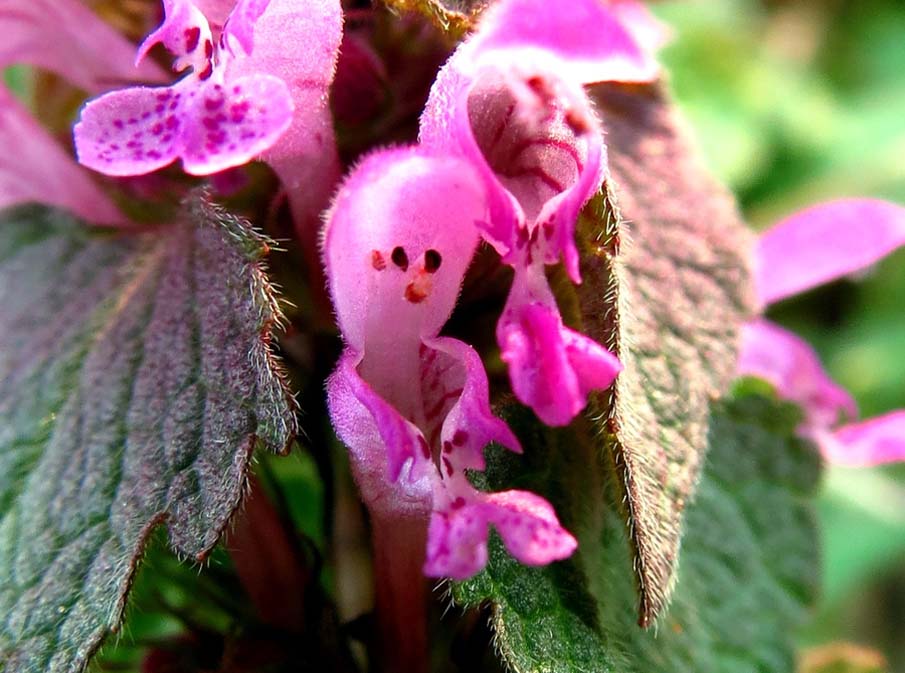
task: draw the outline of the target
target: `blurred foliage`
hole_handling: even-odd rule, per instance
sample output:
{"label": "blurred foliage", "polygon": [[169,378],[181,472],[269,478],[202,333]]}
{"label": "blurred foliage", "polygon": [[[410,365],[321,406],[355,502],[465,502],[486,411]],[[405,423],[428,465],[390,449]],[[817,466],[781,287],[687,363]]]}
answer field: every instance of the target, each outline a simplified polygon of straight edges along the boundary
{"label": "blurred foliage", "polygon": [[[712,168],[732,187],[751,223],[759,229],[803,206],[833,197],[863,195],[905,201],[905,4],[900,0],[704,0],[660,2],[655,9],[675,30],[675,39],[663,56],[676,94],[698,136]],[[816,645],[848,640],[878,648],[888,657],[890,671],[905,672],[905,465],[867,470],[830,469],[820,504],[826,560],[823,604],[803,643]],[[900,251],[860,278],[840,282],[786,302],[771,311],[772,317],[809,339],[816,346],[832,375],[855,394],[865,417],[905,406],[905,323],[901,301],[905,298],[905,251]]]}

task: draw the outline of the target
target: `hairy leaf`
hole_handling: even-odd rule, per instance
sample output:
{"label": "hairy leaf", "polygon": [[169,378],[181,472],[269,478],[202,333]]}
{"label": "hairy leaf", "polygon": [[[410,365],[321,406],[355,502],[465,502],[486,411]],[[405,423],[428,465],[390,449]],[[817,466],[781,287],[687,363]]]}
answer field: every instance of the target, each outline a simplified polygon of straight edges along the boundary
{"label": "hairy leaf", "polygon": [[579,230],[585,283],[577,290],[583,327],[587,333],[612,347],[625,366],[611,392],[596,401],[603,429],[616,437],[615,447],[636,558],[635,566],[640,586],[640,624],[647,626],[665,609],[673,586],[682,531],[682,512],[692,497],[704,457],[709,402],[725,392],[734,374],[739,326],[752,313],[753,295],[747,266],[751,239],[729,194],[704,170],[696,151],[659,86],[639,87],[607,85],[593,89],[606,132],[610,174],[603,194],[586,208]]}
{"label": "hairy leaf", "polygon": [[521,409],[509,417],[526,446],[523,458],[492,451],[486,479],[494,490],[515,486],[537,490],[550,497],[565,525],[579,537],[579,550],[572,559],[543,568],[527,568],[512,560],[495,539],[486,571],[453,589],[454,599],[467,605],[492,600],[496,645],[506,662],[517,673],[788,673],[794,669],[792,634],[814,600],[818,586],[818,544],[810,500],[817,483],[820,462],[812,446],[793,437],[799,418],[796,408],[754,395],[716,404],[709,435],[710,451],[697,496],[687,509],[686,533],[677,586],[671,609],[656,630],[643,630],[635,622],[635,599],[625,527],[616,502],[623,496],[610,457],[600,449],[601,438],[580,425],[560,430],[545,429]]}
{"label": "hairy leaf", "polygon": [[267,244],[245,224],[199,201],[188,207],[181,224],[138,235],[99,233],[53,210],[30,208],[7,211],[0,220],[0,575],[0,667],[6,671],[74,671],[82,669],[105,635],[119,624],[126,594],[147,537],[156,524],[165,523],[175,551],[202,560],[219,537],[244,492],[249,455],[256,443],[276,452],[285,448],[295,428],[291,402],[275,369],[268,342],[279,313],[260,263]]}

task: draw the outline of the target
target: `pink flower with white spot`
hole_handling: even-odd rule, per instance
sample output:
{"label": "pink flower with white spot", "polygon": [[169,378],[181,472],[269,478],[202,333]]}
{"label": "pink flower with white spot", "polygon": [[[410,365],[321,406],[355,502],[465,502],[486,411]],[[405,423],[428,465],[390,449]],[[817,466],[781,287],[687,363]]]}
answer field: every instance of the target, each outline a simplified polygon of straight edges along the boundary
{"label": "pink flower with white spot", "polygon": [[[798,336],[764,319],[759,319],[744,326],[738,371],[740,375],[758,376],[772,383],[780,396],[800,405],[805,416],[799,432],[817,443],[826,459],[837,464],[860,466],[905,460],[905,409],[860,422],[853,422],[858,413],[855,401],[847,391],[829,377],[812,347]],[[764,306],[866,268],[905,243],[905,208],[888,202],[866,199],[845,199],[818,205],[791,216],[765,232],[758,241],[754,259],[755,280],[759,298]]]}
{"label": "pink flower with white spot", "polygon": [[544,564],[570,555],[577,543],[561,526],[548,502],[522,490],[487,494],[474,489],[464,471],[484,469],[483,448],[491,441],[520,452],[519,442],[505,423],[490,412],[488,382],[479,356],[467,343],[438,335],[452,310],[479,237],[478,223],[486,219],[486,200],[482,182],[466,162],[454,157],[441,157],[419,148],[386,150],[370,156],[346,179],[327,218],[323,247],[329,285],[346,348],[328,385],[329,408],[337,433],[351,451],[353,470],[365,501],[376,519],[413,519],[429,526],[425,574],[463,579],[477,572],[486,563],[488,526],[495,525],[509,551],[525,564]]}
{"label": "pink flower with white spot", "polygon": [[564,325],[545,275],[545,266],[563,260],[573,282],[581,282],[574,236],[579,209],[599,190],[605,176],[606,154],[601,126],[582,85],[602,81],[646,82],[657,78],[659,68],[650,50],[656,41],[655,23],[641,3],[628,0],[603,4],[597,0],[577,0],[563,5],[542,0],[503,0],[486,11],[477,32],[461,45],[437,77],[421,122],[421,142],[427,147],[461,156],[472,164],[487,186],[490,216],[481,226],[483,236],[515,270],[513,286],[496,332],[516,396],[550,425],[566,425],[584,408],[589,391],[609,387],[622,366],[606,348]]}

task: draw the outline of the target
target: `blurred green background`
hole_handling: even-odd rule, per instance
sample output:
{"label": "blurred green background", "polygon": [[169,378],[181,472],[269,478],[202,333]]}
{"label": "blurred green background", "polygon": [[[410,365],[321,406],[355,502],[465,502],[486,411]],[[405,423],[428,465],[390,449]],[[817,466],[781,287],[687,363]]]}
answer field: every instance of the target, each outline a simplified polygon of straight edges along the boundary
{"label": "blurred green background", "polygon": [[[767,2],[763,0],[688,0],[657,3],[655,11],[675,29],[674,39],[663,55],[675,92],[713,168],[733,189],[751,223],[759,229],[808,204],[839,196],[877,196],[905,203],[905,3],[901,0],[798,0]],[[829,469],[819,506],[825,549],[824,598],[813,625],[802,639],[803,647],[843,640],[876,648],[888,658],[890,671],[905,673],[905,465],[865,470]],[[832,376],[854,393],[865,417],[905,406],[905,251],[900,251],[860,278],[839,282],[777,306],[770,316],[809,339],[816,346]]]}

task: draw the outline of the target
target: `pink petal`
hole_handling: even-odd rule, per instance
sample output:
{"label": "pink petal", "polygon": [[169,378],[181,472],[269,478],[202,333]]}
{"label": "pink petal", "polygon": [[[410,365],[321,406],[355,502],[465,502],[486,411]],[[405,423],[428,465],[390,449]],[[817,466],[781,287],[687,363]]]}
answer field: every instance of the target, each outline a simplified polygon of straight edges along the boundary
{"label": "pink petal", "polygon": [[[567,3],[558,3],[547,0],[502,0],[485,13],[478,30],[468,46],[476,60],[495,50],[530,47],[546,50],[563,60],[568,72],[565,76],[583,83],[610,81],[645,82],[655,79],[659,72],[659,66],[645,43],[638,41],[630,26],[623,25],[625,14],[597,0],[572,0]],[[629,17],[637,27],[637,17]]]}
{"label": "pink petal", "polygon": [[230,14],[236,6],[236,0],[194,0],[195,6],[203,13],[207,20],[213,31],[217,32],[223,28]]}
{"label": "pink petal", "polygon": [[564,326],[552,296],[544,296],[549,290],[533,295],[524,288],[527,284],[518,270],[511,294],[497,327],[497,337],[501,350],[501,357],[508,365],[513,391],[519,400],[532,408],[541,420],[552,426],[567,425],[587,404],[589,391],[608,388],[622,368],[620,361],[605,348],[587,337]]}
{"label": "pink petal", "polygon": [[200,74],[210,67],[213,50],[213,41],[209,25],[204,15],[190,0],[164,0],[165,18],[163,22],[157,29],[147,36],[139,47],[136,58],[136,63],[142,62],[150,49],[160,42],[172,53],[178,57],[174,69],[180,71],[189,66],[193,66],[196,74]]}
{"label": "pink petal", "polygon": [[183,165],[187,173],[197,175],[207,175],[247,163],[274,145],[292,123],[293,103],[287,86],[281,79],[268,75],[252,75],[227,81],[224,85],[208,82],[197,89],[197,95],[191,96],[185,105]]}
{"label": "pink petal", "polygon": [[238,0],[228,18],[223,30],[224,34],[235,38],[246,54],[252,54],[254,46],[254,33],[256,23],[272,0]]}
{"label": "pink petal", "polygon": [[521,562],[528,565],[543,565],[569,557],[577,547],[576,539],[561,526],[551,505],[540,496],[527,492],[514,490],[490,494],[475,493],[472,500],[459,499],[448,508],[432,513],[428,536],[428,548],[424,571],[427,575],[437,577],[450,577],[457,580],[465,579],[480,571],[486,564],[488,527],[491,523],[496,527],[508,551]]}
{"label": "pink petal", "polygon": [[[379,356],[389,362],[396,360],[401,348],[410,351],[420,349],[422,337],[436,336],[453,309],[463,276],[479,238],[475,221],[484,217],[483,189],[467,163],[453,157],[435,157],[419,148],[380,151],[367,157],[345,180],[326,218],[324,238],[324,260],[338,321],[346,342],[359,351]],[[428,251],[434,251],[440,264],[433,272],[428,272]],[[392,261],[398,247],[397,257],[405,256],[405,265]]]}
{"label": "pink petal", "polygon": [[609,9],[618,19],[623,26],[630,32],[636,43],[649,52],[653,52],[666,45],[672,37],[672,31],[651,13],[645,3],[638,0],[608,0],[606,3]]}
{"label": "pink petal", "polygon": [[86,104],[74,129],[76,148],[80,164],[109,175],[141,175],[162,167],[181,157],[186,171],[195,175],[207,175],[247,163],[276,141],[292,120],[292,104],[283,81],[269,76],[247,76],[220,86],[212,80],[204,82],[186,78],[172,87],[160,88],[138,87],[111,92]]}
{"label": "pink petal", "polygon": [[183,135],[186,122],[183,116],[183,104],[190,91],[184,84],[161,88],[135,87],[111,92],[87,103],[82,110],[80,119],[73,129],[77,156],[81,164],[104,174],[118,176],[142,175],[167,165],[181,155],[184,145]]}
{"label": "pink petal", "polygon": [[905,460],[905,410],[900,410],[857,423],[845,425],[822,439],[819,444],[826,459],[835,464],[856,467],[872,466]]}
{"label": "pink petal", "polygon": [[[298,231],[305,246],[313,256],[321,213],[326,207],[340,177],[340,166],[334,139],[333,123],[328,104],[328,92],[334,75],[342,33],[342,8],[339,0],[272,0],[254,25],[254,51],[248,58],[234,59],[229,66],[229,77],[260,72],[278,77],[288,85],[295,111],[291,125],[278,142],[261,157],[275,169],[287,191]],[[286,49],[287,44],[299,47]]]}
{"label": "pink petal", "polygon": [[66,209],[92,223],[103,224],[121,224],[125,220],[110,200],[91,180],[86,172],[74,162],[70,156],[30,115],[4,88],[0,87],[0,208],[28,202],[38,202]]}
{"label": "pink petal", "polygon": [[561,526],[552,507],[546,500],[535,494],[523,491],[511,490],[503,492],[488,494],[485,499],[487,508],[492,508],[489,518],[500,534],[506,547],[513,556],[521,562],[528,565],[542,565],[569,557],[577,547],[577,542],[573,536]]}
{"label": "pink petal", "polygon": [[564,256],[567,269],[575,282],[580,280],[574,230],[579,210],[601,186],[606,161],[602,133],[595,113],[580,84],[561,78],[562,65],[555,57],[528,49],[525,54],[513,52],[511,62],[504,59],[472,79],[462,75],[457,65],[470,55],[460,50],[438,76],[421,120],[421,142],[430,147],[464,155],[482,175],[490,197],[490,218],[485,228],[485,238],[512,264],[525,253],[515,247],[530,240],[536,254],[552,264]]}
{"label": "pink petal", "polygon": [[[463,370],[464,376],[461,385],[461,392],[455,402],[445,415],[440,440],[441,449],[440,456],[443,475],[449,477],[466,469],[483,470],[485,466],[483,451],[487,444],[495,442],[516,452],[521,452],[520,443],[506,423],[494,415],[490,407],[487,375],[478,353],[465,343],[448,337],[424,340],[427,347],[446,354]],[[450,368],[446,368],[447,376],[452,373]]]}
{"label": "pink petal", "polygon": [[769,304],[849,274],[865,269],[905,243],[905,207],[887,202],[870,199],[844,199],[814,206],[789,217],[762,234],[757,248],[755,262],[756,285],[762,304]]}
{"label": "pink petal", "polygon": [[[328,405],[335,430],[352,454],[360,487],[378,498],[390,483],[397,481],[408,464],[405,491],[411,491],[414,501],[421,501],[429,491],[429,479],[437,479],[429,447],[421,432],[412,422],[407,420],[363,379],[357,370],[363,356],[348,348],[341,358],[336,370],[327,382]],[[365,475],[364,484],[361,475]]]}
{"label": "pink petal", "polygon": [[741,350],[738,365],[738,375],[761,377],[774,385],[779,396],[801,405],[805,414],[804,432],[809,433],[832,429],[842,417],[855,418],[857,414],[857,406],[849,393],[830,378],[823,368],[817,355],[807,342],[788,331],[766,320],[757,320],[743,326]]}
{"label": "pink petal", "polygon": [[107,90],[114,86],[136,81],[163,82],[164,74],[155,64],[148,62],[137,68],[133,65],[135,46],[98,17],[79,0],[5,0],[0,8],[0,67],[16,64],[24,64],[46,69],[63,76],[79,87],[93,93]]}

